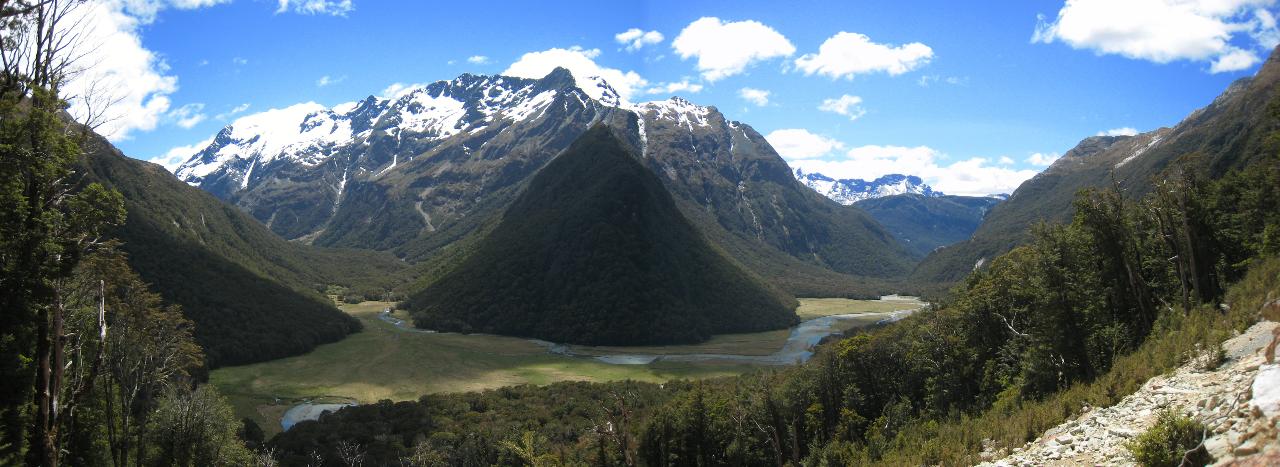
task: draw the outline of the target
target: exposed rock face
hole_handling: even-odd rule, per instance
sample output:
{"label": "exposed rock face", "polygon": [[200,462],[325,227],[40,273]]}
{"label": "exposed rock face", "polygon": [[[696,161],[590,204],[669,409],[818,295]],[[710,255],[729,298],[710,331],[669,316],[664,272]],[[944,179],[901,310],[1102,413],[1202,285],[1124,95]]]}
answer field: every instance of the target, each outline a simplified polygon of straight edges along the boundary
{"label": "exposed rock face", "polygon": [[[1204,423],[1211,432],[1203,444],[1219,465],[1276,465],[1280,458],[1280,445],[1277,441],[1280,417],[1263,409],[1280,403],[1280,367],[1265,363],[1264,348],[1273,341],[1277,323],[1263,321],[1223,344],[1229,361],[1211,371],[1202,371],[1198,362],[1188,363],[1172,374],[1153,378],[1140,389],[1112,407],[1094,409],[1075,419],[1047,431],[1039,438],[1002,459],[982,464],[1008,466],[1055,465],[1132,465],[1136,462],[1124,444],[1154,424],[1157,414],[1167,408],[1176,409]],[[992,457],[997,453],[984,453]]]}

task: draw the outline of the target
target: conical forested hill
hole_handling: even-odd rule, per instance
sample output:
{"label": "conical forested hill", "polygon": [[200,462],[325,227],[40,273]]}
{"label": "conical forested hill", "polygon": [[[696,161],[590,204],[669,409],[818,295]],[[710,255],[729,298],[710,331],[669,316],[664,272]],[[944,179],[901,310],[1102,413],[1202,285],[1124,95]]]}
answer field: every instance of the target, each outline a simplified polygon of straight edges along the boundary
{"label": "conical forested hill", "polygon": [[698,342],[716,334],[783,328],[796,322],[795,301],[728,259],[708,242],[681,213],[657,177],[639,162],[607,127],[596,125],[539,172],[507,210],[501,221],[456,268],[411,298],[407,304],[418,326],[437,330],[492,333],[532,337],[567,343],[627,345]]}

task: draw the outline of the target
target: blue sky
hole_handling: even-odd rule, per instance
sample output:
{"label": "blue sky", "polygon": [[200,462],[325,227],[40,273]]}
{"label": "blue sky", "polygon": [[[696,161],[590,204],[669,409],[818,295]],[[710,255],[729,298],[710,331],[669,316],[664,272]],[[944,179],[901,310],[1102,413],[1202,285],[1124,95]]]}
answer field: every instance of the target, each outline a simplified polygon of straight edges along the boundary
{"label": "blue sky", "polygon": [[[107,53],[127,56],[116,75],[125,83],[119,118],[103,128],[128,156],[172,163],[239,116],[310,101],[330,106],[381,93],[391,85],[448,80],[464,72],[495,74],[519,62],[533,70],[568,56],[617,75],[634,103],[679,95],[701,105],[716,105],[728,118],[746,122],[765,134],[795,166],[839,177],[869,178],[894,171],[920,175],[943,191],[968,194],[1007,192],[1084,137],[1116,129],[1147,131],[1172,124],[1209,102],[1233,80],[1253,74],[1277,41],[1274,0],[1106,0],[963,2],[946,1],[730,2],[454,2],[187,0],[99,0],[104,31],[117,33]],[[634,27],[637,37],[616,37]]]}

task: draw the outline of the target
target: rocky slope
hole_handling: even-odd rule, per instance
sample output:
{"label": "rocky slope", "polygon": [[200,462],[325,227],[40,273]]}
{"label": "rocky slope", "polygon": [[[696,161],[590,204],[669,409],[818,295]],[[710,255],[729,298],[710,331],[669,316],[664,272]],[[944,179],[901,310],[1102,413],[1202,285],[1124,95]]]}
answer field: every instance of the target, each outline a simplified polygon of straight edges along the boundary
{"label": "rocky slope", "polygon": [[[1280,367],[1266,357],[1266,350],[1277,338],[1277,322],[1262,321],[1222,345],[1229,360],[1215,369],[1206,371],[1199,362],[1188,363],[1172,374],[1150,379],[1141,389],[1114,406],[1090,410],[1083,415],[1047,431],[1039,438],[1005,457],[982,464],[1006,466],[1075,465],[1133,465],[1135,461],[1125,444],[1155,423],[1156,416],[1161,410],[1174,409],[1201,421],[1210,429],[1203,444],[1219,465],[1277,465],[1280,461],[1280,443],[1276,440],[1280,429]],[[982,457],[994,459],[1003,453],[988,451]],[[1280,302],[1272,302],[1272,306],[1280,307]]]}
{"label": "rocky slope", "polygon": [[1245,166],[1269,153],[1268,137],[1280,124],[1273,107],[1280,76],[1280,56],[1274,53],[1254,77],[1238,80],[1207,106],[1192,113],[1175,126],[1132,136],[1099,136],[1086,138],[1047,169],[1021,185],[1005,202],[992,209],[970,240],[935,251],[916,267],[912,277],[918,283],[945,283],[958,281],[979,264],[1009,250],[1026,240],[1028,227],[1041,220],[1068,221],[1072,214],[1071,204],[1077,191],[1084,188],[1109,186],[1114,183],[1127,194],[1137,198],[1150,190],[1150,179],[1185,156],[1194,155],[1189,162],[1203,166],[1212,177]]}
{"label": "rocky slope", "polygon": [[312,103],[243,118],[224,128],[210,144],[175,171],[180,178],[240,207],[282,236],[321,245],[391,251],[410,262],[426,259],[477,230],[511,202],[530,177],[592,125],[602,122],[614,129],[673,194],[682,212],[708,237],[740,262],[779,284],[831,284],[842,290],[863,282],[855,277],[888,277],[907,273],[911,255],[863,211],[843,208],[800,184],[770,145],[750,126],[726,119],[718,110],[679,99],[633,104],[622,101],[606,83],[594,78],[577,78],[559,68],[542,79],[465,75],[387,97],[375,97],[326,109]]}

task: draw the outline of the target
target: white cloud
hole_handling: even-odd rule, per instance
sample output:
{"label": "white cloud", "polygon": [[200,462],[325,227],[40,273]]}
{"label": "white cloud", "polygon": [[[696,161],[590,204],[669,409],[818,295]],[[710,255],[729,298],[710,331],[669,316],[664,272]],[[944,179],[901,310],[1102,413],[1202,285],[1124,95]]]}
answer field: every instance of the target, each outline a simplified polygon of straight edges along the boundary
{"label": "white cloud", "polygon": [[686,79],[678,82],[661,83],[646,90],[645,93],[650,94],[672,94],[684,92],[691,93],[698,93],[705,87],[701,84],[693,83]]}
{"label": "white cloud", "polygon": [[1007,156],[1003,156],[999,158],[999,163],[1002,165],[1011,165],[1015,163],[1015,161],[1011,158]]}
{"label": "white cloud", "polygon": [[554,48],[543,51],[527,53],[500,74],[504,75],[538,79],[545,76],[557,67],[563,67],[569,70],[576,79],[599,77],[613,87],[623,99],[629,99],[633,95],[638,94],[650,83],[634,71],[626,71],[600,66],[593,60],[600,55],[600,49],[585,49],[576,46],[568,49]]}
{"label": "white cloud", "polygon": [[631,28],[626,31],[615,35],[615,40],[620,44],[624,45],[627,51],[635,51],[640,49],[647,45],[654,45],[659,43],[665,38],[659,31],[644,31],[638,28]]}
{"label": "white cloud", "polygon": [[1276,33],[1274,16],[1261,8],[1274,5],[1275,0],[1068,0],[1051,23],[1041,16],[1032,37],[1032,43],[1050,43],[1059,41],[1077,49],[1090,49],[1099,54],[1111,54],[1158,63],[1186,60],[1212,63],[1209,72],[1216,73],[1246,69],[1261,61],[1255,53],[1230,42],[1238,36],[1250,36],[1253,40],[1251,47],[1271,48],[1280,38]]}
{"label": "white cloud", "polygon": [[839,141],[820,135],[812,133],[804,129],[778,129],[765,136],[770,145],[784,158],[789,160],[798,159],[810,159],[824,156],[835,150],[844,148],[844,144]]}
{"label": "white cloud", "polygon": [[772,28],[756,21],[723,22],[716,17],[703,17],[687,25],[672,42],[672,48],[684,59],[697,57],[697,68],[705,79],[712,82],[744,72],[746,68],[754,63],[774,58],[790,56],[795,52],[795,48],[787,38]]}
{"label": "white cloud", "polygon": [[235,57],[231,60],[233,64],[239,66],[247,65],[249,61],[246,59],[242,57]]}
{"label": "white cloud", "polygon": [[1098,132],[1095,136],[1134,136],[1140,132],[1134,128],[1130,127],[1120,127]]}
{"label": "white cloud", "polygon": [[380,92],[380,97],[387,99],[393,99],[408,91],[426,86],[426,84],[420,83],[407,83],[396,82],[389,85]]}
{"label": "white cloud", "polygon": [[343,82],[347,77],[345,75],[337,77],[332,77],[328,75],[324,75],[316,81],[316,87],[324,87]]}
{"label": "white cloud", "polygon": [[739,97],[757,106],[761,106],[762,107],[768,105],[770,92],[766,90],[745,87],[739,90]]}
{"label": "white cloud", "polygon": [[1029,163],[1036,166],[1048,166],[1054,163],[1056,160],[1060,158],[1060,155],[1056,153],[1034,153],[1025,160]]}
{"label": "white cloud", "polygon": [[312,15],[320,15],[344,16],[355,9],[351,0],[278,0],[277,14],[290,11],[301,14]]}
{"label": "white cloud", "polygon": [[476,65],[484,65],[490,63],[490,58],[486,56],[482,55],[475,55],[467,58],[467,62]]}
{"label": "white cloud", "polygon": [[212,143],[213,139],[211,138],[190,145],[178,146],[170,149],[164,154],[148,159],[149,162],[155,163],[163,166],[172,173],[177,167],[197,153],[207,147]]}
{"label": "white cloud", "polygon": [[795,60],[796,66],[807,75],[819,74],[828,76],[834,79],[843,78],[852,78],[859,74],[882,72],[895,76],[911,71],[927,64],[933,58],[933,50],[928,46],[918,42],[895,46],[873,43],[867,35],[847,32],[840,32],[824,41],[817,54],[805,54]]}
{"label": "white cloud", "polygon": [[843,95],[838,98],[826,99],[819,105],[818,109],[822,111],[834,113],[848,117],[851,120],[856,120],[867,112],[861,106],[862,100],[859,96]]}
{"label": "white cloud", "polygon": [[202,103],[191,103],[182,106],[169,112],[167,116],[173,123],[182,128],[189,129],[208,118],[203,112],[205,105]]}
{"label": "white cloud", "polygon": [[72,49],[74,54],[81,57],[75,65],[79,70],[62,89],[63,95],[71,104],[70,113],[79,121],[98,124],[97,131],[112,141],[128,139],[134,131],[154,130],[171,106],[170,95],[178,90],[177,77],[169,74],[168,66],[157,54],[143,47],[138,30],[145,24],[141,18],[127,14],[123,4],[118,2],[92,1],[76,6],[63,24],[83,26],[81,39]]}
{"label": "white cloud", "polygon": [[962,85],[967,84],[969,78],[965,77],[949,76],[944,77],[939,75],[922,75],[917,80],[917,84],[922,87],[929,87],[935,83],[942,83],[950,85]]}
{"label": "white cloud", "polygon": [[1226,72],[1232,72],[1247,69],[1261,61],[1257,54],[1251,51],[1235,48],[1230,48],[1230,50],[1220,56],[1211,63],[1210,72],[1214,74]]}
{"label": "white cloud", "polygon": [[159,12],[170,7],[185,10],[189,10],[203,8],[232,2],[230,0],[106,0],[115,5],[121,11],[135,18],[144,23],[152,23]]}
{"label": "white cloud", "polygon": [[887,174],[917,175],[934,188],[948,194],[979,196],[1013,192],[1022,182],[1036,174],[1036,170],[1015,170],[1010,168],[991,165],[989,159],[978,157],[970,158],[944,165],[939,161],[946,156],[927,146],[906,147],[869,145],[850,149],[843,157],[835,158],[792,160],[789,164],[806,172],[823,174],[837,179],[844,178],[871,180]]}
{"label": "white cloud", "polygon": [[244,103],[234,107],[226,112],[215,115],[214,120],[225,120],[230,117],[243,112],[250,107],[250,103]]}

